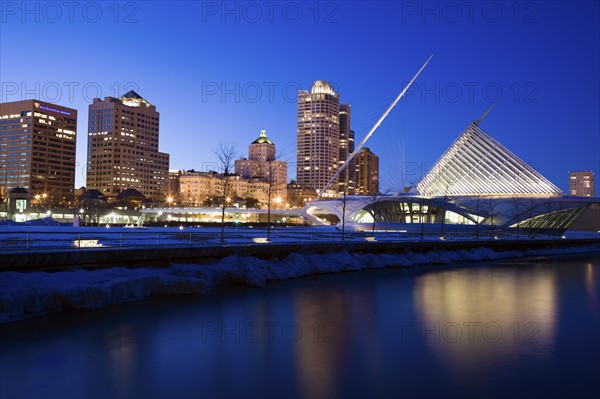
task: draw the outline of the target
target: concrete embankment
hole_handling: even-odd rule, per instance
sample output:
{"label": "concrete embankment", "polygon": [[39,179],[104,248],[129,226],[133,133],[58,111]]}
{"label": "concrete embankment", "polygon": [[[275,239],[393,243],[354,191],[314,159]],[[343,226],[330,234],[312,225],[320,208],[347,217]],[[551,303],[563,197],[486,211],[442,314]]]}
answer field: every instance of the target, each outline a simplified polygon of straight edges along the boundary
{"label": "concrete embankment", "polygon": [[292,253],[320,254],[336,252],[401,254],[410,252],[415,253],[428,253],[432,251],[455,251],[485,248],[498,252],[507,251],[522,251],[546,249],[584,248],[589,251],[590,246],[597,246],[600,251],[600,238],[578,239],[552,239],[489,240],[445,241],[406,241],[388,242],[382,241],[298,243],[265,243],[249,245],[233,245],[126,248],[84,248],[77,250],[1,254],[0,270],[4,271],[57,270],[75,268],[106,268],[121,265],[129,267],[164,267],[174,263],[193,263],[197,264],[210,263],[229,256],[247,256],[272,260],[284,259]]}

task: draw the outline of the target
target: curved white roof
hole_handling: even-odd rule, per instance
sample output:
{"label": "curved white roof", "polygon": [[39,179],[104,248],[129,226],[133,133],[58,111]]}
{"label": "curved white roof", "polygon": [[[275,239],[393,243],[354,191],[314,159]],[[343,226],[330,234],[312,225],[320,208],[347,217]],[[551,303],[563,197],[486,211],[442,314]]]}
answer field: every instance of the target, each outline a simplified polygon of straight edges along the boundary
{"label": "curved white roof", "polygon": [[537,196],[542,195],[557,196],[562,194],[561,190],[485,132],[478,126],[477,122],[473,122],[452,144],[417,185],[417,189],[421,195],[428,196],[486,195],[499,196]]}

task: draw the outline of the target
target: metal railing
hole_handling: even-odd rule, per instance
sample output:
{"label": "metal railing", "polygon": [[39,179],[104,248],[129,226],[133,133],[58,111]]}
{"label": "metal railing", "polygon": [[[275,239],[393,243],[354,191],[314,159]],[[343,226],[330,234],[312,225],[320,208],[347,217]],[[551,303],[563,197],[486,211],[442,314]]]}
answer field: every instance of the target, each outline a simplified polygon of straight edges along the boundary
{"label": "metal railing", "polygon": [[[199,247],[265,245],[271,243],[290,244],[313,243],[333,243],[366,241],[389,242],[426,241],[447,240],[493,240],[510,238],[515,239],[515,234],[476,235],[460,233],[446,234],[442,237],[437,233],[422,234],[402,232],[377,232],[372,236],[371,231],[345,232],[343,242],[341,231],[317,231],[310,229],[278,229],[271,229],[270,240],[266,241],[267,233],[266,229],[226,229],[222,242],[219,231],[158,231],[154,229],[146,231],[133,230],[129,231],[106,231],[78,229],[74,232],[0,231],[0,253],[22,253],[58,251],[87,251],[111,249],[124,249],[170,247]],[[532,239],[521,235],[520,239]]]}

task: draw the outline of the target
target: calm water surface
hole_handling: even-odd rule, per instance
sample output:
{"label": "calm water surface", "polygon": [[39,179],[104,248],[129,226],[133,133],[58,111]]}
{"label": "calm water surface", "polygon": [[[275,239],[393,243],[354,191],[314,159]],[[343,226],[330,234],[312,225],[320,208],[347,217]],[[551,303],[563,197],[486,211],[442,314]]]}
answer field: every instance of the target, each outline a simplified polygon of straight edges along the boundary
{"label": "calm water surface", "polygon": [[517,260],[465,265],[419,267],[327,275],[270,284],[263,289],[227,288],[202,298],[197,296],[158,298],[91,311],[72,312],[0,326],[0,398],[167,398],[232,397],[380,398],[391,397],[596,397],[600,392],[600,256],[581,257]]}

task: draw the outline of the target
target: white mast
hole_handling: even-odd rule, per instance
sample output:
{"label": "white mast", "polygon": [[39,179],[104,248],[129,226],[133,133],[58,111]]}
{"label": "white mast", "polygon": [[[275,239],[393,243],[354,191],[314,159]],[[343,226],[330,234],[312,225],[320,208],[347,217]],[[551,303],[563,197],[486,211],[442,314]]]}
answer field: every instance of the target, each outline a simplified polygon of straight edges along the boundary
{"label": "white mast", "polygon": [[484,114],[480,116],[480,118],[475,121],[475,124],[479,125],[492,110],[497,104],[497,102],[493,104]]}
{"label": "white mast", "polygon": [[343,169],[350,163],[353,158],[362,148],[366,142],[380,125],[402,97],[426,66],[429,62],[433,56],[432,54],[423,65],[404,88],[397,97],[371,129],[355,149],[349,156],[342,166],[340,167],[331,179],[323,189],[319,193],[315,201],[320,199],[322,195],[326,192],[329,187],[333,182],[340,174]]}

